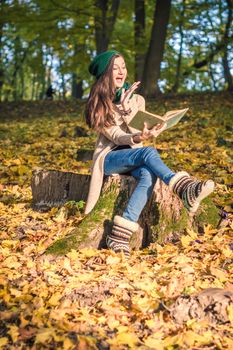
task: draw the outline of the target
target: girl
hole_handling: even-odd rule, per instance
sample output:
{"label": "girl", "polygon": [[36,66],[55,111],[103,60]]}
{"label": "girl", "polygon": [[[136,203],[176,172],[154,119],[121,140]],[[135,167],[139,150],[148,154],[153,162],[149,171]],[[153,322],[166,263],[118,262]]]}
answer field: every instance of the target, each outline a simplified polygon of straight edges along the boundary
{"label": "girl", "polygon": [[155,182],[158,177],[175,193],[181,198],[187,210],[193,213],[197,210],[201,200],[210,194],[214,189],[214,182],[210,180],[202,182],[191,178],[189,174],[183,171],[175,173],[165,165],[154,147],[144,147],[142,142],[158,136],[165,128],[165,124],[148,129],[146,123],[142,132],[127,125],[138,110],[145,110],[145,101],[143,97],[134,93],[141,82],[134,82],[131,87],[126,81],[127,73],[124,58],[119,52],[114,50],[104,52],[96,56],[89,66],[89,72],[97,78],[92,86],[85,110],[86,123],[99,133],[93,158],[92,173],[88,197],[85,209],[86,214],[92,210],[100,195],[104,175],[129,173],[137,179],[138,183],[127,204],[122,216],[116,215],[113,220],[113,226],[111,234],[107,238],[106,243],[109,248],[116,252],[122,251],[128,257],[130,253],[129,241],[131,236],[138,228],[137,222],[141,212],[152,193]]}

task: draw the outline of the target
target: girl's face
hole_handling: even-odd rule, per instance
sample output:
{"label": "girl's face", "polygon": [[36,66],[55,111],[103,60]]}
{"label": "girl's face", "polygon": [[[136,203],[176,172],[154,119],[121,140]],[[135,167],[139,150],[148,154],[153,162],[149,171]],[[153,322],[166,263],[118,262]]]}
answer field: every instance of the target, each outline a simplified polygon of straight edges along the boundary
{"label": "girl's face", "polygon": [[127,71],[124,59],[121,57],[117,57],[114,59],[113,70],[113,81],[116,89],[122,88],[125,81],[127,75]]}

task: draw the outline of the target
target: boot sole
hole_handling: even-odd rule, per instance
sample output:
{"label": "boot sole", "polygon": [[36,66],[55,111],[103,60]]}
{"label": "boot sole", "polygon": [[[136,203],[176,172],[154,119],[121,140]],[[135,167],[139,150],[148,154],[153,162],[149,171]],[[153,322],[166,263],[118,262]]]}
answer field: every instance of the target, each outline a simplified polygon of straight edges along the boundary
{"label": "boot sole", "polygon": [[211,180],[207,181],[210,183],[206,184],[206,188],[204,189],[203,190],[197,198],[195,202],[194,206],[191,206],[193,207],[189,209],[190,214],[191,213],[195,213],[197,210],[202,200],[212,193],[214,191],[215,185],[213,181]]}

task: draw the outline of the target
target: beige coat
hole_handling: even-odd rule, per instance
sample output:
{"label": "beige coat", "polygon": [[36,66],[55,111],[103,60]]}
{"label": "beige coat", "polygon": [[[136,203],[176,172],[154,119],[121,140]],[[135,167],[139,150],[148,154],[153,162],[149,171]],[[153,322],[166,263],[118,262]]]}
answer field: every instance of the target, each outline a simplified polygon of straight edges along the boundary
{"label": "beige coat", "polygon": [[130,101],[130,107],[133,111],[128,116],[122,116],[122,108],[120,104],[116,105],[117,110],[115,113],[115,117],[116,125],[106,128],[108,127],[102,129],[101,133],[99,133],[96,143],[93,158],[93,162],[91,174],[91,178],[88,196],[85,209],[85,214],[88,214],[94,207],[99,198],[103,182],[104,174],[104,161],[105,157],[108,153],[119,145],[129,145],[133,148],[138,148],[144,145],[141,143],[135,143],[133,140],[133,136],[139,134],[139,131],[130,127],[127,125],[140,108],[140,110],[145,110],[145,102],[144,98],[140,95],[134,94]]}

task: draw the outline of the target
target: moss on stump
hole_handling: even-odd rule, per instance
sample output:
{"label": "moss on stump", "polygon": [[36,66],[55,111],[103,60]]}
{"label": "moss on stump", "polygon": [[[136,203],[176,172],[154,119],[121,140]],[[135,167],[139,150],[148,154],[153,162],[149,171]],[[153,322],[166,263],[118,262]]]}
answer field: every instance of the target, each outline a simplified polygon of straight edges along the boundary
{"label": "moss on stump", "polygon": [[[203,201],[195,216],[191,217],[183,206],[182,202],[168,188],[162,181],[157,180],[151,197],[144,209],[139,220],[140,230],[131,238],[131,247],[134,249],[139,249],[147,246],[151,243],[156,241],[160,243],[176,240],[185,232],[187,228],[192,228],[195,230],[202,230],[205,224],[210,224],[215,228],[219,221],[219,217],[218,210],[210,198]],[[108,177],[105,182],[98,202],[92,212],[85,217],[78,227],[73,230],[69,235],[57,241],[48,248],[46,253],[61,255],[65,254],[72,249],[80,249],[85,247],[100,248],[106,248],[105,241],[106,235],[111,231],[113,215],[122,215],[125,206],[136,185],[136,180],[129,176],[119,176]]]}

